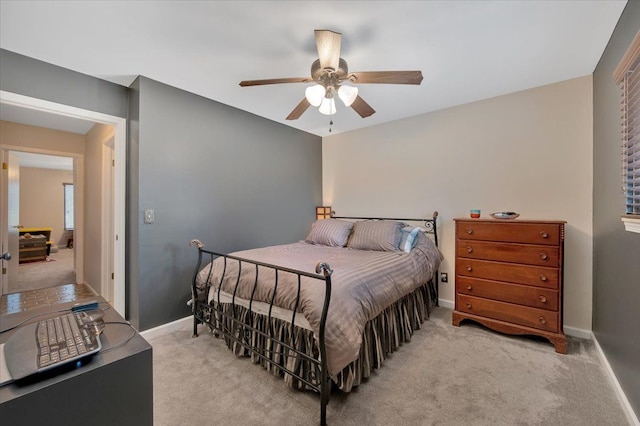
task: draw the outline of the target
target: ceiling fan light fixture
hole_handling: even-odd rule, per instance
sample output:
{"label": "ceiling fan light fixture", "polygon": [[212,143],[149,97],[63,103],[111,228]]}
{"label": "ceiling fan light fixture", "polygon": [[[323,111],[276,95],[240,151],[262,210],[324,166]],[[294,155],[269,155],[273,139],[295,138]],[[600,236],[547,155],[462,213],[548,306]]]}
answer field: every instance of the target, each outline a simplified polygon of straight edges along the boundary
{"label": "ceiling fan light fixture", "polygon": [[311,105],[316,107],[320,106],[325,98],[325,93],[326,93],[325,89],[322,85],[316,84],[315,85],[307,87],[305,91],[305,96],[307,100]]}
{"label": "ceiling fan light fixture", "polygon": [[333,97],[329,98],[325,97],[322,101],[319,108],[319,112],[325,115],[332,115],[336,113],[335,101],[334,101]]}
{"label": "ceiling fan light fixture", "polygon": [[352,109],[363,118],[369,117],[377,112],[359,95],[358,88],[351,86],[342,86],[343,81],[352,84],[389,84],[420,85],[423,79],[422,72],[418,70],[400,71],[366,71],[349,73],[348,63],[340,57],[341,47],[341,33],[329,30],[314,30],[318,58],[311,65],[311,77],[274,78],[257,80],[244,80],[239,83],[242,87],[289,83],[314,83],[306,88],[304,97],[285,119],[296,120],[311,106],[318,107],[320,112],[325,115],[332,115],[336,113],[335,99],[337,94],[344,104]]}
{"label": "ceiling fan light fixture", "polygon": [[341,85],[338,91],[338,95],[345,105],[345,106],[350,107],[357,97],[358,95],[358,88],[353,86]]}

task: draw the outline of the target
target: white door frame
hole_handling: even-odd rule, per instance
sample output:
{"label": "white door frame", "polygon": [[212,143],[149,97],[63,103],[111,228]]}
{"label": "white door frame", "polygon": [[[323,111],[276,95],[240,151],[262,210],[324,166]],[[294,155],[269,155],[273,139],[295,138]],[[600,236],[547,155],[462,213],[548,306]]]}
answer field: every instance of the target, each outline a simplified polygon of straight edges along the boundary
{"label": "white door frame", "polygon": [[125,199],[126,177],[126,119],[98,112],[83,109],[0,90],[0,103],[86,120],[115,126],[114,139],[114,154],[115,158],[114,173],[114,220],[113,224],[115,233],[114,250],[114,283],[113,306],[124,318],[125,314]]}
{"label": "white door frame", "polygon": [[114,211],[113,194],[113,177],[115,160],[114,155],[114,138],[112,134],[101,144],[102,156],[102,171],[101,175],[102,185],[102,209],[101,244],[102,248],[101,265],[101,293],[106,300],[113,302],[114,298],[114,294],[112,274],[114,270],[113,254],[115,237],[115,232],[113,230]]}

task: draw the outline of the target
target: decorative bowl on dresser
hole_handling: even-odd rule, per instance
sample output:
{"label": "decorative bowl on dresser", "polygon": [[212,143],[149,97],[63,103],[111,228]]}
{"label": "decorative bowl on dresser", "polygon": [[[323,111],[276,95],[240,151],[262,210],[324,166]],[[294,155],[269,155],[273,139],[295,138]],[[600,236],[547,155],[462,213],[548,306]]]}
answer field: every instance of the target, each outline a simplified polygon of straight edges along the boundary
{"label": "decorative bowl on dresser", "polygon": [[455,304],[452,320],[454,326],[459,326],[463,319],[473,320],[499,332],[511,334],[542,336],[550,341],[558,353],[566,353],[566,337],[563,332],[562,297],[563,293],[564,221],[502,220],[492,219],[456,219]]}

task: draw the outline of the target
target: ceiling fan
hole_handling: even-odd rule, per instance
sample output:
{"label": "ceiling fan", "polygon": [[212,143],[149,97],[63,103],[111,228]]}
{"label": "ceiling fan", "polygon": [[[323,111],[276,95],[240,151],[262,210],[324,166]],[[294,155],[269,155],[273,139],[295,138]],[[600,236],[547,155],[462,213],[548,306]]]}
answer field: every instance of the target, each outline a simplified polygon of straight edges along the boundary
{"label": "ceiling fan", "polygon": [[303,99],[285,119],[290,120],[298,119],[311,105],[319,107],[319,111],[326,115],[332,115],[336,111],[334,98],[336,94],[346,105],[352,107],[363,119],[376,113],[374,109],[358,95],[358,87],[342,84],[346,82],[354,84],[410,84],[419,85],[423,79],[421,71],[370,71],[349,73],[347,63],[340,55],[341,41],[341,33],[328,30],[315,30],[316,43],[319,59],[315,60],[311,66],[311,77],[280,78],[270,79],[240,81],[241,87],[288,83],[306,83],[315,82],[316,84],[307,88]]}

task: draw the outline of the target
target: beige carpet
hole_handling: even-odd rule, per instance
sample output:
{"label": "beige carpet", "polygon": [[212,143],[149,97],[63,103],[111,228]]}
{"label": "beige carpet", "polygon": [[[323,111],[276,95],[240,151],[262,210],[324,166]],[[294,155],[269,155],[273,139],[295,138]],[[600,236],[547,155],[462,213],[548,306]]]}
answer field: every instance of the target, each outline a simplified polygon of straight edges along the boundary
{"label": "beige carpet", "polygon": [[18,269],[18,279],[16,283],[10,283],[9,293],[12,293],[39,289],[66,284],[72,284],[76,282],[76,278],[73,261],[74,257],[74,249],[61,248],[55,253],[51,253],[49,257],[49,261],[28,262],[19,264]]}
{"label": "beige carpet", "polygon": [[[430,318],[411,340],[392,355],[370,380],[349,394],[334,392],[327,411],[328,425],[574,425],[578,426],[627,425],[627,420],[592,341],[569,338],[567,355],[556,354],[551,344],[543,340],[501,335],[467,321],[460,328],[451,326],[451,310],[437,307]],[[228,351],[222,341],[204,333],[194,340],[188,328],[148,340],[153,345],[154,367],[154,418],[156,426],[191,424],[226,425],[319,425],[319,398],[315,393],[294,391],[286,387],[283,381],[244,358],[237,358]]]}

